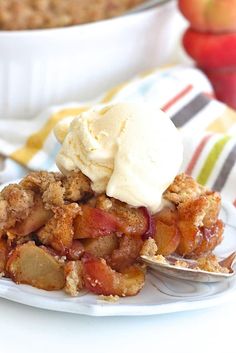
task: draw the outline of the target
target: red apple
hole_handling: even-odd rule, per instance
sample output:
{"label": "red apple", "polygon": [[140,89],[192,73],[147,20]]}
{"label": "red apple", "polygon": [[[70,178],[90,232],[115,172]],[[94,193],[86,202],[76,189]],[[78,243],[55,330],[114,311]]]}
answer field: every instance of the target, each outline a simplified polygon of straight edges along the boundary
{"label": "red apple", "polygon": [[230,32],[236,31],[236,0],[179,0],[179,8],[182,13],[191,24],[191,27],[197,30],[207,32]]}
{"label": "red apple", "polygon": [[197,62],[200,67],[208,69],[213,69],[234,66],[236,65],[236,33],[230,34],[220,34],[216,35],[212,34],[198,32],[190,28],[185,32],[183,39],[183,45],[187,53]]}
{"label": "red apple", "polygon": [[219,70],[204,70],[204,71],[210,80],[215,91],[215,94],[217,98],[225,103],[234,109],[236,109],[236,65],[235,68],[227,68]]}

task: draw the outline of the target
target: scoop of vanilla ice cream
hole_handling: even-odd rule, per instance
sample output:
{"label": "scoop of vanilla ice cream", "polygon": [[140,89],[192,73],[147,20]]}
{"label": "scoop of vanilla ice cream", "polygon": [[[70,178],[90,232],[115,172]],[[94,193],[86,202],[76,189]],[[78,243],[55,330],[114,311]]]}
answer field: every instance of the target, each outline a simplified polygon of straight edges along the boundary
{"label": "scoop of vanilla ice cream", "polygon": [[100,193],[104,192],[108,195],[135,207],[144,206],[154,213],[159,209],[162,199],[162,194],[171,183],[177,174],[181,165],[183,156],[183,148],[180,134],[166,114],[154,106],[146,103],[118,103],[104,107],[98,107],[90,110],[73,119],[66,134],[65,125],[61,125],[63,129],[63,134],[60,133],[60,123],[57,127],[57,135],[65,137],[56,161],[59,168],[63,173],[78,169],[82,171],[92,182],[92,187],[95,192]]}

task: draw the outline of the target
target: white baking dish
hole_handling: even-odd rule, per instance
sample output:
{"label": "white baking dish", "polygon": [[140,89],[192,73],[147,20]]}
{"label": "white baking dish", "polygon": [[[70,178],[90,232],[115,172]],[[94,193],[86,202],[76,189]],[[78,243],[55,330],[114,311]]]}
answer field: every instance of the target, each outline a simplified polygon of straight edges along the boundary
{"label": "white baking dish", "polygon": [[29,119],[33,117],[44,108],[52,104],[63,103],[69,101],[83,101],[94,97],[103,91],[129,78],[138,73],[169,61],[175,47],[176,31],[174,27],[174,18],[177,14],[175,1],[167,1],[149,9],[109,20],[83,25],[54,29],[19,31],[0,31],[0,119]]}

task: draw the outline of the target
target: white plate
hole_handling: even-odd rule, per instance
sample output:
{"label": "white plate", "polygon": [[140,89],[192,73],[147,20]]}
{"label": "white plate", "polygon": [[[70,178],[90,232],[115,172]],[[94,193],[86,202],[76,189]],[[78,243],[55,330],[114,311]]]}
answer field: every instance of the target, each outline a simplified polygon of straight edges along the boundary
{"label": "white plate", "polygon": [[[145,288],[135,297],[122,298],[116,303],[107,302],[99,299],[99,297],[92,294],[84,293],[80,296],[75,298],[70,297],[62,291],[49,292],[31,287],[27,285],[17,285],[9,279],[0,279],[0,297],[16,302],[44,309],[88,315],[96,316],[145,315],[150,315],[200,309],[217,305],[229,299],[230,295],[235,295],[236,289],[236,280],[227,280],[217,283],[208,283],[204,284],[165,277],[149,270],[146,280]],[[226,224],[223,243],[218,247],[216,252],[218,256],[225,256],[236,249],[236,210],[231,204],[224,202],[221,213],[221,217]]]}

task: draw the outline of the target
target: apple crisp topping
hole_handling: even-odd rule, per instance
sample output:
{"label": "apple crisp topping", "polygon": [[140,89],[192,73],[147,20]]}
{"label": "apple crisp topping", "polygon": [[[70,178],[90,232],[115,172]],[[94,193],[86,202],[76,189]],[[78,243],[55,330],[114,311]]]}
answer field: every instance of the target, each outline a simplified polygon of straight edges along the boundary
{"label": "apple crisp topping", "polygon": [[0,29],[5,30],[18,30],[61,27],[76,25],[96,21],[121,15],[121,14],[135,6],[144,2],[146,0],[63,0],[0,0]]}

